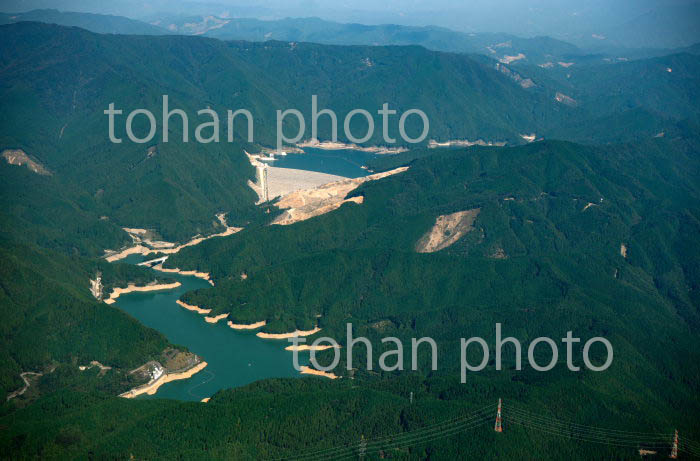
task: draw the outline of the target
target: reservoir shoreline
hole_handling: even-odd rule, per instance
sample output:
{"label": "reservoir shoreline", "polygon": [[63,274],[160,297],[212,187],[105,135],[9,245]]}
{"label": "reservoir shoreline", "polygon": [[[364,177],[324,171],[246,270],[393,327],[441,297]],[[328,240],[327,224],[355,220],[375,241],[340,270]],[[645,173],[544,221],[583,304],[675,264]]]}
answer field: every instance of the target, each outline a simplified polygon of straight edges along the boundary
{"label": "reservoir shoreline", "polygon": [[119,397],[128,398],[134,398],[143,394],[154,395],[161,386],[169,382],[191,378],[194,375],[205,368],[208,364],[204,361],[202,361],[187,370],[173,373],[165,373],[155,380],[144,385],[130,390],[119,395]]}
{"label": "reservoir shoreline", "polygon": [[142,286],[137,286],[133,284],[129,284],[126,288],[114,288],[108,299],[103,300],[105,304],[114,304],[120,295],[136,292],[145,292],[169,290],[182,286],[180,282],[174,282],[167,284],[158,284],[158,283]]}
{"label": "reservoir shoreline", "polygon": [[[170,343],[181,345],[203,359],[200,363],[189,370],[167,374],[156,381],[124,393],[130,398],[168,398],[201,402],[219,390],[242,386],[261,379],[271,378],[313,376],[335,380],[338,376],[308,367],[308,352],[326,350],[329,345],[301,345],[297,348],[277,341],[297,337],[310,336],[320,331],[319,326],[309,330],[297,330],[286,333],[266,333],[261,331],[268,323],[266,319],[248,323],[233,323],[228,313],[213,315],[212,311],[180,300],[185,293],[214,285],[211,274],[200,269],[163,268],[168,256],[187,246],[196,245],[209,238],[231,235],[241,229],[229,227],[221,213],[217,217],[226,230],[206,237],[196,236],[183,244],[155,241],[155,236],[149,231],[131,228],[127,230],[134,241],[132,245],[117,252],[107,252],[106,259],[111,262],[129,256],[128,262],[152,269],[156,273],[172,275],[176,282],[171,284],[154,284],[144,288],[136,287],[133,283],[125,288],[121,288],[108,298],[109,302],[165,336]],[[300,155],[288,155],[279,162],[289,162],[288,167],[329,174],[346,174],[344,182],[353,177],[365,177],[368,173],[360,167],[372,154],[355,151],[357,156],[348,152],[334,152],[326,150]],[[295,369],[292,363],[292,353],[299,350],[301,370]],[[158,254],[148,261],[143,256]],[[199,320],[203,314],[205,322]]]}

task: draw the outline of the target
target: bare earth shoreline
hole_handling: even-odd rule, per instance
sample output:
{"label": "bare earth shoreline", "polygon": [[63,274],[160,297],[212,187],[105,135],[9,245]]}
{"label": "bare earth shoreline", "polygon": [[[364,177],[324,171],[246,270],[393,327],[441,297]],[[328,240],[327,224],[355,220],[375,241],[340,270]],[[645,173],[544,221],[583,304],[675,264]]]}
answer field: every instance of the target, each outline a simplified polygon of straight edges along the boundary
{"label": "bare earth shoreline", "polygon": [[177,380],[188,379],[203,369],[207,366],[207,362],[202,361],[193,367],[183,372],[171,373],[165,373],[157,379],[142,386],[130,390],[119,395],[120,397],[127,398],[134,398],[141,394],[154,395],[161,386],[169,382]]}
{"label": "bare earth shoreline", "polygon": [[250,330],[260,328],[266,325],[267,322],[264,320],[250,324],[235,324],[231,321],[228,321],[227,325],[231,328],[235,330]]}
{"label": "bare earth shoreline", "polygon": [[[349,200],[344,199],[348,193],[364,182],[378,179],[408,170],[405,166],[391,171],[360,178],[351,179],[307,171],[289,170],[282,172],[290,176],[288,184],[282,188],[291,187],[295,190],[284,191],[283,198],[276,206],[287,211],[272,224],[289,224],[332,211],[347,201],[362,203],[362,197],[354,197]],[[160,253],[166,255],[141,264],[165,273],[173,273],[201,278],[214,285],[209,273],[195,270],[184,270],[177,268],[164,268],[163,264],[169,255],[176,253],[184,247],[196,245],[209,238],[229,236],[241,230],[227,225],[223,213],[216,216],[226,231],[205,237],[197,236],[186,243],[179,245],[173,243],[148,240],[150,232],[144,229],[123,228],[132,237],[133,245],[118,252],[106,251],[106,261],[113,262],[132,254],[147,255],[153,253]],[[142,394],[154,395],[159,387],[170,381],[189,378],[207,366],[206,362],[202,362],[188,370],[177,373],[167,373],[152,382],[121,394],[121,397],[132,398]],[[120,295],[133,292],[143,292],[172,289],[182,286],[179,282],[168,284],[160,284],[156,283],[145,286],[130,284],[125,288],[116,288],[104,302],[112,305]],[[287,333],[272,333],[259,332],[255,335],[262,339],[280,340],[313,335],[321,330],[318,326],[311,330],[297,330]],[[205,316],[205,322],[213,324],[229,317],[228,312],[210,317],[211,309],[206,309],[177,300],[176,303],[183,308]],[[321,351],[334,347],[330,345],[290,345],[284,349],[288,351]],[[229,320],[226,325],[235,330],[252,330],[264,327],[268,323],[264,320],[248,324],[236,324]],[[300,369],[301,374],[308,374],[336,380],[337,375],[305,366]],[[309,147],[332,149],[349,147],[331,143],[321,143]],[[306,189],[300,187],[299,180],[303,183],[310,175],[316,175]],[[252,164],[259,163],[249,154],[247,155]],[[271,168],[265,167],[269,173]]]}
{"label": "bare earth shoreline", "polygon": [[334,141],[326,141],[320,142],[315,139],[310,139],[296,144],[297,147],[302,148],[306,147],[327,150],[354,150],[378,154],[396,154],[408,151],[408,149],[404,147],[368,146],[362,146]]}
{"label": "bare earth shoreline", "polygon": [[166,290],[170,290],[181,286],[181,282],[174,282],[169,284],[157,284],[157,283],[144,286],[137,286],[133,284],[129,284],[126,288],[115,288],[110,295],[111,296],[103,301],[107,304],[113,304],[120,295],[135,292],[145,292]]}
{"label": "bare earth shoreline", "polygon": [[265,339],[287,339],[295,337],[302,337],[311,335],[316,333],[322,330],[318,327],[313,328],[315,329],[309,330],[295,330],[294,332],[286,333],[268,333],[260,332],[255,335],[259,337]]}
{"label": "bare earth shoreline", "polygon": [[300,373],[302,374],[306,374],[310,375],[319,376],[331,379],[335,379],[339,378],[338,376],[333,373],[318,370],[311,368],[307,366],[301,366],[300,369]]}
{"label": "bare earth shoreline", "polygon": [[200,314],[207,314],[211,312],[211,309],[204,309],[197,306],[188,304],[180,300],[177,300],[176,303],[182,307],[188,310],[196,312]]}

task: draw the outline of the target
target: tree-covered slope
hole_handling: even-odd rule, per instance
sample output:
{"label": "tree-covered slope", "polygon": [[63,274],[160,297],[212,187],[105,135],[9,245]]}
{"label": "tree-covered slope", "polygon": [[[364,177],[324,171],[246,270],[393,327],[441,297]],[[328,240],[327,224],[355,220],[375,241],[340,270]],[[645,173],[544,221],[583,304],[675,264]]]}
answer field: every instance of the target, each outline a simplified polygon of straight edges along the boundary
{"label": "tree-covered slope", "polygon": [[130,238],[119,226],[105,216],[107,210],[102,208],[79,185],[67,183],[53,175],[37,175],[24,166],[7,165],[4,161],[0,166],[1,190],[0,199],[0,221],[3,225],[5,239],[17,241],[59,251],[69,255],[92,256],[101,256],[106,248],[118,248],[131,242]]}
{"label": "tree-covered slope", "polygon": [[111,34],[161,35],[168,32],[156,26],[136,20],[120,16],[75,12],[64,12],[53,9],[42,9],[19,13],[0,13],[0,24],[8,24],[26,21],[31,21],[68,26],[79,27],[96,33]]}
{"label": "tree-covered slope", "polygon": [[[465,386],[453,380],[434,378],[423,381],[413,376],[380,381],[368,386],[359,386],[350,381],[322,382],[315,378],[261,381],[242,388],[219,392],[207,404],[164,400],[130,401],[99,395],[64,391],[45,397],[33,406],[1,418],[0,422],[12,426],[0,434],[0,443],[8,453],[45,459],[96,457],[127,457],[209,459],[345,459],[359,456],[362,438],[366,444],[365,459],[528,459],[634,459],[639,457],[635,446],[615,446],[576,440],[548,427],[510,424],[506,416],[504,434],[493,432],[496,402],[500,396],[505,398],[505,415],[517,405],[535,409],[537,415],[554,421],[583,421],[582,415],[559,407],[554,414],[544,409],[550,403],[527,382],[512,382],[509,387],[518,388],[512,395],[504,392],[505,386],[476,378]],[[634,420],[634,409],[619,407],[610,419],[609,407],[600,409],[598,416],[605,418],[604,427],[667,431],[663,425],[651,426]],[[666,440],[654,444],[664,456],[669,454]],[[601,426],[601,419],[584,419],[593,426]],[[560,399],[566,399],[567,389],[561,388]],[[51,412],[52,418],[41,418]]]}
{"label": "tree-covered slope", "polygon": [[[344,347],[346,322],[352,322],[355,335],[363,335],[375,341],[374,367],[380,350],[392,349],[378,340],[395,335],[408,344],[411,337],[432,336],[438,343],[442,373],[457,373],[460,336],[480,336],[493,346],[495,323],[503,323],[506,333],[527,342],[539,336],[563,338],[568,330],[587,338],[601,335],[612,342],[616,356],[612,368],[584,379],[565,370],[534,379],[514,371],[489,375],[494,382],[504,383],[524,379],[547,396],[564,386],[572,392],[564,406],[593,417],[581,399],[592,389],[597,403],[621,398],[651,420],[663,413],[688,422],[687,430],[696,431],[686,410],[698,401],[678,401],[676,395],[696,393],[700,375],[694,346],[700,314],[697,299],[698,247],[698,161],[695,141],[655,141],[642,144],[595,148],[560,142],[545,142],[517,148],[475,148],[467,150],[434,150],[432,155],[411,162],[409,171],[363,186],[351,194],[363,196],[363,204],[347,204],[335,212],[293,225],[250,229],[232,237],[186,250],[168,260],[167,265],[211,271],[217,286],[188,293],[183,299],[243,324],[266,320],[265,332],[283,332],[321,326],[323,336],[335,337]],[[439,215],[479,208],[473,229],[454,244],[435,254],[417,254],[415,247]],[[354,355],[355,379],[376,380],[375,372],[365,373],[364,350]],[[423,371],[430,365],[425,355],[421,361]],[[405,367],[409,368],[410,356],[404,356]],[[605,354],[594,356],[601,364]]]}
{"label": "tree-covered slope", "polygon": [[[93,393],[63,392],[47,395],[30,407],[6,415],[1,421],[11,428],[0,439],[9,452],[45,458],[86,455],[205,458],[292,458],[307,454],[323,457],[359,455],[360,435],[368,441],[367,459],[390,456],[401,459],[522,458],[553,459],[635,459],[638,448],[653,448],[668,457],[672,431],[678,427],[686,442],[699,439],[697,390],[700,379],[696,350],[698,315],[697,282],[698,264],[698,162],[695,142],[658,140],[644,144],[595,148],[560,142],[544,142],[522,147],[437,150],[410,162],[409,171],[359,188],[365,201],[295,225],[257,228],[187,249],[170,259],[180,267],[213,270],[217,286],[190,294],[187,299],[242,321],[268,319],[273,332],[320,323],[321,334],[344,342],[346,322],[353,322],[354,333],[374,340],[375,371],[364,372],[363,347],[355,347],[354,372],[336,369],[344,378],[329,383],[314,379],[270,380],[218,393],[206,404],[163,401],[129,402]],[[614,362],[606,372],[568,371],[563,347],[554,371],[535,372],[523,357],[523,370],[517,371],[512,348],[504,348],[504,369],[496,372],[492,356],[484,372],[468,373],[466,383],[459,383],[459,337],[484,336],[493,354],[495,322],[525,344],[541,334],[559,340],[570,330],[579,337],[605,336],[614,346]],[[415,253],[416,243],[438,215],[480,207],[474,229],[453,245],[432,255]],[[405,372],[379,372],[376,360],[383,348],[378,338],[394,335],[404,341]],[[431,336],[439,343],[438,370],[431,371],[427,354],[420,354],[418,371],[410,372],[410,337]],[[610,442],[626,431],[658,433],[660,438],[643,442]],[[505,433],[493,433],[495,402],[503,397]],[[606,436],[584,437],[584,427],[599,428]],[[590,357],[599,365],[604,359],[604,350],[592,348]],[[580,344],[574,346],[573,364],[581,365]],[[547,362],[548,353],[534,354],[539,363]],[[620,253],[620,243],[627,245],[626,257]],[[484,416],[472,415],[487,406]]]}
{"label": "tree-covered slope", "polygon": [[[100,272],[105,292],[117,286],[125,287],[128,281],[143,285],[153,280],[152,274],[137,267],[123,264],[116,265],[67,256],[57,252],[8,241],[3,238],[0,261],[0,304],[2,311],[2,365],[0,369],[0,384],[4,395],[23,386],[19,376],[21,372],[36,372],[51,373],[57,367],[68,364],[76,373],[78,365],[86,365],[95,360],[117,369],[109,378],[124,379],[127,371],[159,356],[169,343],[157,332],[142,325],[128,315],[93,298],[89,290],[91,280]],[[123,383],[116,390],[124,391],[129,387]]]}
{"label": "tree-covered slope", "polygon": [[[276,143],[276,109],[298,108],[307,116],[307,139],[310,135],[311,94],[318,94],[320,107],[329,107],[338,113],[342,141],[342,119],[351,109],[365,108],[375,114],[375,134],[371,143],[383,143],[381,117],[375,113],[385,101],[402,112],[411,108],[421,108],[432,122],[430,136],[441,139],[460,138],[520,141],[519,133],[537,129],[562,110],[536,93],[528,92],[500,73],[465,56],[431,52],[419,47],[335,47],[307,44],[223,42],[196,37],[96,35],[83,30],[36,23],[21,23],[2,26],[2,119],[0,143],[4,148],[21,149],[39,161],[68,187],[80,184],[80,189],[101,206],[105,215],[121,226],[152,228],[168,239],[181,240],[196,233],[209,231],[215,211],[228,211],[232,222],[245,222],[255,197],[245,184],[252,175],[239,143],[226,143],[226,109],[249,109],[255,117],[255,141],[268,146]],[[170,95],[170,108],[183,108],[190,115],[189,139],[193,138],[196,125],[211,119],[195,115],[197,110],[208,106],[219,112],[221,143],[182,143],[182,126],[177,116],[171,120],[169,142],[162,143],[162,94]],[[125,114],[117,118],[116,137],[125,138],[124,121],[127,113],[136,108],[147,108],[156,115],[158,128],[155,140],[147,144],[111,143],[108,138],[108,122],[103,112],[113,101]],[[137,117],[133,128],[138,137],[147,134],[146,117]],[[410,117],[406,128],[415,137],[420,129],[420,118]],[[319,137],[330,138],[328,118],[321,117]],[[353,133],[362,133],[362,117],[353,118]],[[397,137],[398,117],[394,115],[388,135]],[[236,123],[236,141],[246,132],[243,124]],[[286,119],[288,133],[296,127],[295,119]]]}
{"label": "tree-covered slope", "polygon": [[508,68],[509,73],[517,75],[521,79],[529,79],[538,85],[532,90],[542,92],[562,106],[568,106],[571,110],[564,112],[554,126],[542,133],[545,137],[597,144],[606,143],[633,142],[657,136],[675,137],[697,132],[699,109],[697,98],[700,87],[696,77],[700,59],[690,48],[659,56],[634,60],[614,59],[583,65],[570,62],[565,68],[553,62],[552,67],[524,66]]}
{"label": "tree-covered slope", "polygon": [[[208,145],[182,142],[182,127],[173,121],[171,143],[137,144],[126,140],[119,145],[109,142],[107,117],[102,113],[111,101],[128,111],[138,108],[147,108],[161,117],[162,94],[171,94],[171,106],[185,108],[196,120],[196,109],[203,108],[207,99],[199,88],[196,62],[181,62],[174,51],[167,52],[167,43],[151,43],[147,37],[96,35],[83,30],[31,23],[4,26],[3,59],[8,65],[2,70],[3,88],[2,102],[3,118],[1,141],[3,148],[19,148],[40,161],[67,190],[79,189],[90,197],[102,214],[120,226],[152,228],[169,240],[184,240],[199,232],[210,232],[216,211],[230,211],[232,220],[250,213],[255,196],[244,183],[253,174],[239,144]],[[134,131],[141,137],[146,131],[143,120],[134,124]],[[204,59],[204,49],[199,49],[195,40],[192,55]],[[123,117],[117,128],[117,136],[125,138]],[[213,59],[223,66],[226,59]],[[195,125],[189,128],[193,137]]]}
{"label": "tree-covered slope", "polygon": [[[97,35],[80,29],[33,23],[0,26],[0,149],[21,149],[49,173],[41,175],[24,166],[1,164],[0,307],[3,315],[0,384],[4,393],[21,388],[20,372],[43,371],[45,376],[31,387],[43,396],[23,409],[9,402],[0,413],[2,457],[15,458],[149,457],[216,458],[292,457],[305,450],[352,446],[362,434],[372,440],[465,415],[501,398],[545,419],[552,415],[581,424],[668,434],[677,427],[687,439],[700,439],[697,417],[700,376],[698,345],[700,258],[700,191],[693,55],[610,65],[610,74],[591,67],[564,79],[534,78],[536,87],[525,88],[487,58],[429,51],[420,47],[348,47],[286,42],[225,42],[201,37]],[[91,297],[88,281],[101,271],[105,288],[153,280],[153,272],[97,259],[103,250],[127,243],[121,226],[150,228],[172,241],[211,231],[216,212],[227,212],[229,224],[246,224],[246,229],[229,237],[208,240],[169,257],[165,266],[210,272],[216,285],[185,294],[182,299],[242,323],[266,321],[263,331],[271,333],[322,327],[320,334],[337,339],[346,351],[345,324],[374,341],[374,370],[365,370],[361,347],[349,365],[342,352],[337,381],[274,380],[216,394],[209,404],[127,401],[113,396],[133,383],[125,371],[159,355],[169,345],[162,336]],[[622,131],[639,142],[595,147],[553,140],[506,148],[418,149],[371,163],[377,171],[406,165],[408,171],[365,184],[349,194],[363,200],[291,226],[264,225],[276,216],[254,206],[255,195],[245,184],[254,174],[242,151],[256,145],[183,143],[179,120],[170,124],[170,142],[110,144],[103,110],[113,101],[120,109],[148,108],[160,119],[161,95],[191,114],[190,138],[199,108],[250,109],[256,116],[256,142],[273,145],[275,109],[298,108],[309,118],[311,93],[341,117],[354,107],[375,111],[385,101],[397,109],[422,108],[432,120],[431,137],[521,141],[520,134],[575,134],[578,139],[613,141]],[[491,417],[479,433],[462,432],[446,442],[414,439],[414,448],[369,453],[408,459],[509,458],[631,459],[642,446],[596,448],[555,434],[507,425],[506,437],[496,440]],[[614,344],[614,362],[606,372],[568,372],[563,347],[553,372],[536,372],[525,361],[527,344],[539,335],[559,340],[569,331],[583,339],[600,336]],[[506,348],[502,372],[489,360],[483,373],[468,373],[466,383],[459,383],[459,338],[481,335],[493,349],[495,323],[523,343],[523,370],[516,370],[512,348]],[[395,336],[410,345],[410,337],[432,336],[438,344],[439,368],[433,372],[424,349],[416,372],[380,372],[376,368],[382,337]],[[452,245],[435,252],[425,252],[426,236],[440,217],[468,210],[474,218]],[[105,376],[75,368],[92,360],[116,368]],[[606,351],[594,346],[591,361],[602,364]],[[563,87],[576,101],[553,99]],[[537,363],[547,362],[546,347],[537,350]],[[581,344],[575,346],[574,363],[581,366]],[[659,125],[673,127],[654,140]],[[328,138],[328,122],[321,123],[321,138]]]}
{"label": "tree-covered slope", "polygon": [[677,120],[690,119],[697,123],[699,114],[697,100],[700,89],[700,84],[696,76],[700,67],[700,58],[696,55],[688,53],[680,53],[661,57],[618,63],[611,65],[589,66],[578,69],[571,69],[569,81],[573,91],[572,96],[594,114],[605,114],[639,108],[661,116]]}
{"label": "tree-covered slope", "polygon": [[[318,250],[345,248],[390,248],[412,252],[418,239],[431,225],[435,216],[467,209],[481,208],[479,220],[488,219],[496,228],[487,236],[477,238],[478,245],[468,246],[459,251],[472,256],[490,256],[493,245],[499,245],[507,255],[540,255],[563,250],[619,251],[619,243],[627,239],[641,216],[658,214],[661,210],[651,204],[669,202],[672,211],[694,210],[693,198],[697,193],[697,160],[693,141],[683,140],[671,141],[657,140],[640,144],[597,148],[557,142],[547,142],[511,149],[484,148],[422,151],[421,157],[413,162],[412,152],[385,159],[393,167],[400,166],[402,160],[411,166],[408,172],[374,183],[369,183],[352,193],[364,197],[362,206],[349,205],[334,213],[288,227],[274,226],[246,230],[232,238],[210,242],[184,251],[172,257],[168,264],[186,266],[193,263],[221,278],[244,271],[278,264]],[[515,212],[523,223],[512,229],[510,214]],[[557,233],[564,225],[570,235]],[[354,219],[343,219],[343,213],[351,214]]]}

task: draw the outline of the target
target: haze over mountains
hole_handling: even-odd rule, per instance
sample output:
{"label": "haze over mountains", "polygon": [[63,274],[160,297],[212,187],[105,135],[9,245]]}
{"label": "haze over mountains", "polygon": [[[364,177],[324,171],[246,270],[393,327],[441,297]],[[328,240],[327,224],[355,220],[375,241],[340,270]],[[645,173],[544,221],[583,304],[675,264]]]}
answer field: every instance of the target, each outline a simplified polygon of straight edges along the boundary
{"label": "haze over mountains", "polygon": [[[478,33],[466,33],[435,26],[405,26],[393,24],[373,25],[334,22],[315,18],[288,18],[273,20],[208,15],[198,16],[174,15],[170,12],[157,14],[147,22],[119,16],[66,12],[53,9],[47,9],[16,13],[0,13],[0,25],[23,21],[36,21],[83,28],[98,33],[110,33],[160,35],[176,34],[209,36],[225,40],[267,41],[272,40],[348,45],[420,45],[433,50],[481,54],[508,64],[519,66],[526,64],[561,70],[559,65],[567,69],[572,65],[598,64],[678,53],[697,53],[697,37],[677,42],[685,45],[666,50],[661,42],[652,43],[647,30],[642,34],[650,43],[638,43],[625,47],[599,38],[578,47],[570,43],[545,36],[526,38],[505,33],[482,32]],[[675,33],[682,29],[674,18],[668,18]],[[693,13],[684,16],[693,22]]]}
{"label": "haze over mountains", "polygon": [[[681,456],[699,456],[700,326],[700,87],[695,2],[502,2],[497,12],[485,1],[462,6],[440,1],[423,4],[356,2],[351,10],[324,2],[264,2],[254,7],[235,2],[60,2],[61,10],[33,10],[55,5],[52,1],[5,2],[0,20],[0,304],[0,388],[7,399],[0,410],[0,456],[14,459],[119,458],[248,459],[353,457],[411,459],[634,459],[645,449],[667,459],[674,429],[681,431]],[[156,287],[182,276],[203,278],[203,288],[184,293],[174,309],[190,306],[193,321],[233,334],[333,336],[343,351],[332,381],[322,377],[262,380],[240,388],[219,390],[207,403],[119,398],[124,392],[159,379],[135,371],[188,350],[105,300],[114,288]],[[383,125],[377,111],[384,102],[400,112],[419,107],[430,118],[430,135],[418,145],[400,141],[403,153],[377,156],[355,168],[391,174],[381,179],[313,190],[281,200],[264,201],[249,184],[262,179],[249,154],[269,154],[277,139],[276,110],[297,108],[308,120],[303,140],[310,139],[311,95],[342,120],[354,108],[370,111],[375,128]],[[613,366],[601,373],[582,367],[580,343],[574,347],[580,372],[569,371],[563,347],[552,371],[518,368],[513,347],[504,348],[504,369],[496,372],[492,355],[485,369],[460,382],[460,337],[482,336],[493,352],[495,323],[527,345],[536,337],[603,337],[615,345]],[[203,119],[196,111],[208,107],[220,114],[218,143],[182,142],[183,125],[173,117],[163,143],[162,95],[189,115],[189,135]],[[378,370],[375,359],[392,346],[380,340],[388,335],[404,342],[430,335],[438,346],[439,367],[432,370],[427,348],[417,355],[418,370],[410,371],[410,354],[394,359],[404,370]],[[155,137],[145,145],[127,141],[125,115],[138,107],[155,113]],[[347,361],[346,324],[373,342],[375,367],[368,371],[362,347]],[[225,111],[244,108],[254,114],[254,142],[247,142],[244,124],[235,124],[233,142],[227,141]],[[123,111],[115,128],[121,144],[110,143],[104,111],[111,102]],[[495,403],[503,398],[505,433],[494,433]],[[331,124],[326,116],[319,120],[319,140],[331,140]],[[589,352],[595,365],[606,361],[606,349],[595,346]],[[136,134],[143,137],[149,128],[143,118],[133,121]],[[354,118],[350,131],[364,134],[368,123]],[[377,130],[363,147],[386,144]],[[552,357],[543,346],[534,355],[541,364]],[[295,134],[299,125],[290,117],[281,128]],[[332,361],[332,349],[318,352],[323,365]],[[414,136],[422,126],[410,118],[406,130]],[[132,258],[107,262],[119,249]],[[399,138],[394,115],[387,135]],[[470,348],[468,359],[476,364],[481,356]],[[138,267],[141,256],[157,259]]]}
{"label": "haze over mountains", "polygon": [[578,45],[593,48],[625,47],[630,48],[676,48],[691,45],[700,41],[700,36],[696,26],[700,18],[700,6],[696,0],[625,0],[617,1],[597,0],[583,4],[572,0],[542,0],[523,2],[517,0],[483,1],[457,3],[450,1],[408,4],[404,2],[353,2],[351,6],[344,6],[332,1],[322,0],[310,1],[306,0],[290,1],[269,0],[252,5],[246,2],[232,1],[209,2],[152,0],[147,2],[129,0],[111,1],[63,0],[10,0],[4,4],[3,11],[15,13],[36,9],[57,8],[61,10],[121,15],[147,22],[156,22],[168,17],[183,17],[256,18],[270,20],[316,16],[325,20],[372,25],[393,24],[412,26],[440,26],[461,32],[493,33],[497,32],[529,37],[546,35],[572,42]]}

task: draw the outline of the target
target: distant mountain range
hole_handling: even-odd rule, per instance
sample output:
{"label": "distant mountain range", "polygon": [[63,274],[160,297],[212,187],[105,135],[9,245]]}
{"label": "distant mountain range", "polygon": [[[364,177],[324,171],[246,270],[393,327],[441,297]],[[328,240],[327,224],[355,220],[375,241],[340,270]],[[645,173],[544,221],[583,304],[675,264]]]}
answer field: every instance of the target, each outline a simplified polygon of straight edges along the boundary
{"label": "distant mountain range", "polygon": [[546,35],[570,42],[587,49],[640,48],[680,48],[700,42],[700,32],[696,26],[700,21],[700,3],[696,0],[592,0],[585,2],[570,0],[512,0],[457,2],[449,0],[437,0],[423,5],[419,2],[408,4],[401,1],[373,2],[369,0],[355,0],[345,3],[298,0],[263,0],[253,3],[228,0],[207,1],[125,0],[102,1],[86,0],[6,0],[1,9],[10,12],[23,12],[34,9],[59,8],[64,11],[76,11],[126,16],[148,22],[163,20],[165,16],[185,16],[279,20],[288,17],[318,17],[328,21],[373,25],[394,24],[405,26],[435,25],[466,33],[501,32],[518,36],[530,37]]}
{"label": "distant mountain range", "polygon": [[0,24],[9,24],[24,21],[32,21],[78,27],[98,33],[123,34],[156,35],[166,33],[163,29],[144,22],[120,16],[74,12],[63,12],[53,9],[44,9],[42,10],[34,10],[23,13],[0,13]]}
{"label": "distant mountain range", "polygon": [[[468,33],[435,26],[422,27],[391,24],[371,25],[335,22],[312,17],[269,20],[223,17],[212,15],[185,16],[181,15],[153,15],[148,23],[119,16],[57,11],[53,8],[19,13],[0,13],[0,25],[23,21],[33,21],[80,27],[98,33],[153,35],[176,34],[206,36],[227,40],[267,41],[272,40],[344,45],[418,45],[438,51],[482,54],[509,64],[542,64],[550,62],[601,63],[605,57],[634,59],[669,54],[670,50],[663,49],[681,45],[686,46],[700,41],[700,37],[696,36],[693,19],[696,15],[692,11],[685,16],[686,22],[677,23],[670,38],[665,32],[660,32],[649,24],[655,22],[652,11],[639,17],[626,28],[616,28],[609,33],[594,34],[579,40],[584,48],[547,36],[524,38],[511,34],[486,32]],[[669,27],[678,15],[669,12],[658,19]]]}
{"label": "distant mountain range", "polygon": [[245,18],[234,19],[211,16],[178,16],[161,18],[149,23],[118,16],[58,11],[53,9],[45,9],[13,14],[0,13],[0,25],[23,21],[33,21],[79,27],[98,33],[153,35],[176,34],[206,36],[227,40],[267,41],[273,40],[345,45],[420,45],[433,50],[484,54],[498,59],[538,62],[557,57],[563,59],[570,55],[578,55],[582,52],[574,45],[547,37],[522,38],[507,34],[491,33],[474,34],[462,33],[439,27],[418,27],[391,25],[370,26],[359,24],[345,24],[313,18],[289,18],[271,21]]}
{"label": "distant mountain range", "polygon": [[649,10],[631,18],[623,23],[609,28],[597,37],[591,35],[592,39],[601,40],[602,37],[613,44],[631,48],[671,48],[688,46],[700,42],[700,2],[677,4],[670,2],[668,4]]}
{"label": "distant mountain range", "polygon": [[432,50],[483,54],[498,59],[540,62],[548,58],[582,54],[576,46],[549,37],[521,38],[509,34],[491,33],[465,33],[434,26],[425,27],[403,26],[390,24],[380,25],[346,24],[314,18],[289,18],[272,21],[242,18],[219,18],[211,17],[166,18],[158,22],[159,25],[180,33],[202,35],[228,40],[244,40],[255,41],[276,40],[345,45],[420,45]]}

